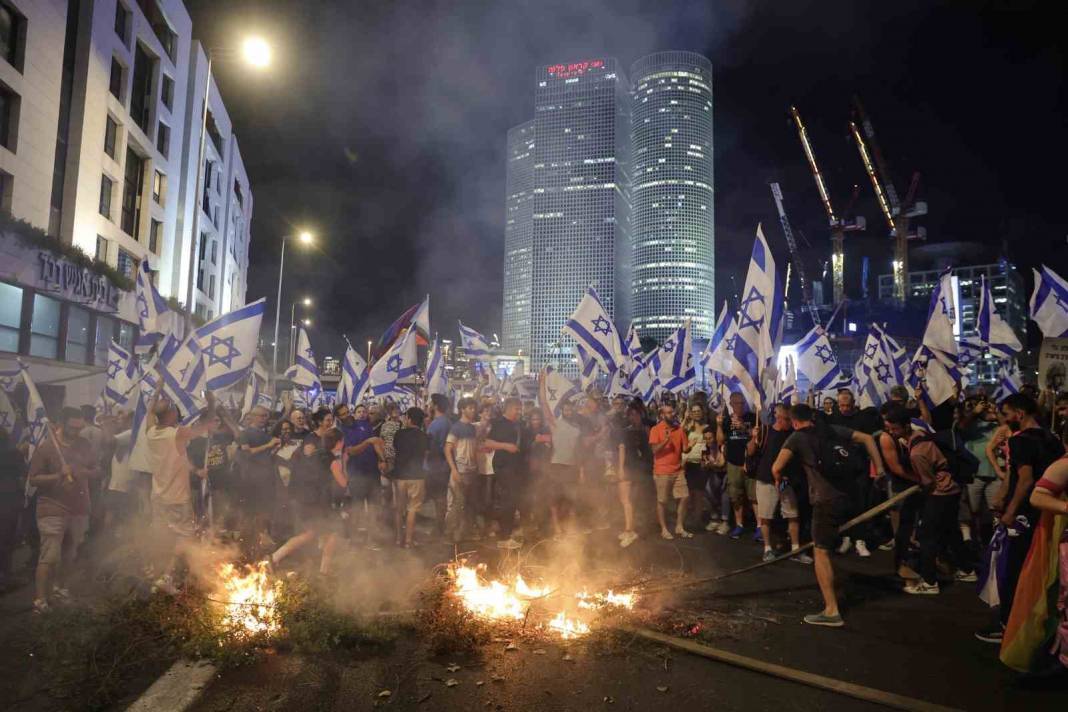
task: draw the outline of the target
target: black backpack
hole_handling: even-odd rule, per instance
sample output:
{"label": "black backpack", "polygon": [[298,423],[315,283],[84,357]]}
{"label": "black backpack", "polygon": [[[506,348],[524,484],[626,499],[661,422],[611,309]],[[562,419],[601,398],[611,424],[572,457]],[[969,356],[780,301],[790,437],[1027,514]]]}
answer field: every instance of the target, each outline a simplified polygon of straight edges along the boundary
{"label": "black backpack", "polygon": [[828,483],[840,492],[847,494],[851,492],[858,475],[858,466],[851,441],[844,440],[836,435],[828,426],[817,425],[809,437],[816,438],[817,471]]}
{"label": "black backpack", "polygon": [[915,442],[933,442],[946,460],[947,468],[953,479],[958,485],[967,485],[973,482],[978,471],[980,463],[977,457],[966,448],[963,440],[954,429],[923,435]]}

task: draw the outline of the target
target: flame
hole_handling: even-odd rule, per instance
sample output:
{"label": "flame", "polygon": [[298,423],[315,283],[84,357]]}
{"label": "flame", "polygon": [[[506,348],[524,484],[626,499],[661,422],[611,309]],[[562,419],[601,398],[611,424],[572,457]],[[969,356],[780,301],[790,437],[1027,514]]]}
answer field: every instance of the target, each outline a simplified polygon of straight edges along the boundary
{"label": "flame", "polygon": [[[480,574],[485,570],[484,566],[473,567],[458,563],[448,567],[453,583],[453,592],[465,608],[477,616],[490,621],[519,621],[525,619],[533,600],[546,598],[556,592],[557,588],[547,585],[530,585],[519,574],[511,584],[498,580],[484,580]],[[574,594],[580,609],[597,610],[609,607],[633,608],[638,597],[633,593],[617,593],[610,590],[604,592],[583,592]],[[566,611],[561,611],[547,623],[547,627],[556,632],[565,640],[573,639],[587,634],[592,630],[587,622],[576,618],[569,618]]]}
{"label": "flame", "polygon": [[278,630],[279,623],[275,607],[277,584],[272,583],[266,562],[261,562],[255,565],[244,567],[243,570],[230,563],[220,565],[218,572],[220,583],[219,595],[222,599],[224,622],[229,625],[251,634],[267,633],[272,634]]}

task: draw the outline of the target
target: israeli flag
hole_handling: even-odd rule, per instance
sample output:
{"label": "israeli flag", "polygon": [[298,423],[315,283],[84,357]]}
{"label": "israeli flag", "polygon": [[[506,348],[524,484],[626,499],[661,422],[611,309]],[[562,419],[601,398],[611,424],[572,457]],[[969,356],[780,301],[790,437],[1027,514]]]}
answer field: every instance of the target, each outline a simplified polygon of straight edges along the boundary
{"label": "israeli flag", "polygon": [[924,333],[922,344],[946,365],[951,366],[956,365],[958,354],[957,344],[953,331],[953,325],[956,319],[956,297],[953,288],[950,268],[946,269],[941,276],[932,293],[929,305],[928,320]]}
{"label": "israeli flag", "polygon": [[435,338],[427,359],[426,375],[425,375],[427,394],[434,394],[449,395],[448,379],[446,374],[444,356],[439,340]]}
{"label": "israeli flag", "polygon": [[539,392],[539,399],[543,405],[549,409],[555,417],[560,417],[560,407],[562,403],[582,393],[580,386],[557,371],[551,366],[546,366],[543,372],[544,381]]}
{"label": "israeli flag", "polygon": [[954,397],[954,387],[961,376],[954,366],[946,365],[932,349],[921,343],[911,361],[909,384],[913,389],[923,386],[922,398],[931,410]]}
{"label": "israeli flag", "polygon": [[758,224],[754,245],[738,314],[738,329],[731,354],[741,367],[736,369],[742,390],[755,394],[758,407],[763,401],[764,395],[762,381],[764,372],[775,356],[781,331],[784,308],[784,292],[776,270],[776,265],[761,228]]}
{"label": "israeli flag", "polygon": [[223,390],[245,379],[255,360],[261,323],[266,299],[261,299],[214,319],[194,332],[203,356],[205,387],[209,390]]}
{"label": "israeli flag", "polygon": [[164,394],[178,407],[183,416],[183,422],[189,422],[206,407],[206,403],[199,395],[204,387],[204,358],[194,332],[182,343],[172,334],[168,335],[160,353],[158,370]]}
{"label": "israeli flag", "polygon": [[721,352],[723,343],[732,322],[728,316],[727,302],[725,300],[723,305],[711,337],[704,351],[699,359],[701,366],[704,371],[717,371],[711,365],[714,358],[718,358],[717,354]]}
{"label": "israeli flag", "polygon": [[28,392],[26,411],[27,430],[29,447],[27,455],[27,462],[31,459],[38,446],[48,437],[49,422],[45,406],[27,367],[20,360],[19,364],[22,380]]}
{"label": "israeli flag", "polygon": [[792,405],[797,393],[796,371],[793,357],[787,356],[783,374],[781,378],[781,384],[778,396],[778,401],[786,405]]}
{"label": "israeli flag", "polygon": [[693,348],[689,319],[685,324],[673,334],[669,336],[649,360],[657,387],[673,393],[678,393],[694,383],[696,376],[692,352]]}
{"label": "israeli flag", "polygon": [[824,391],[838,386],[844,379],[835,354],[825,330],[822,326],[816,325],[796,344],[795,349],[797,356],[797,368],[811,383],[811,391]]}
{"label": "israeli flag", "polygon": [[584,391],[590,387],[596,381],[599,370],[599,362],[592,356],[587,351],[581,344],[576,344],[576,351],[579,368],[580,381]]}
{"label": "israeli flag", "polygon": [[146,259],[140,263],[135,281],[135,297],[139,328],[139,334],[133,351],[138,354],[145,354],[161,343],[170,331],[169,319],[170,311],[165,301],[152,282],[148,260]]}
{"label": "israeli flag", "polygon": [[1004,358],[1011,358],[1022,350],[1022,345],[1014,331],[1001,317],[997,312],[991,293],[990,287],[984,274],[981,278],[981,291],[979,308],[976,319],[978,337],[994,355]]}
{"label": "israeli flag", "polygon": [[298,327],[298,331],[296,355],[294,363],[285,373],[285,377],[298,387],[308,389],[319,387],[320,380],[315,358],[307,333],[303,327]]}
{"label": "israeli flag", "polygon": [[367,381],[369,374],[366,362],[349,343],[342,364],[342,374],[337,393],[337,400],[339,404],[345,404],[351,407],[355,405],[357,395],[363,388]]}
{"label": "israeli flag", "polygon": [[855,369],[854,377],[856,381],[859,393],[858,400],[860,407],[865,408],[881,406],[888,399],[890,389],[893,385],[890,358],[886,355],[879,331],[872,325],[867,336],[860,359]]}
{"label": "israeli flag", "polygon": [[260,386],[260,380],[255,372],[251,372],[248,378],[242,404],[241,415],[244,416],[254,407],[259,404]]}
{"label": "israeli flag", "polygon": [[103,394],[106,408],[112,404],[125,408],[129,404],[130,396],[136,372],[136,364],[130,353],[113,340],[109,345],[107,361],[105,386]]}
{"label": "israeli flag", "polygon": [[143,373],[139,366],[138,388],[136,389],[137,397],[131,428],[131,437],[128,452],[133,453],[139,438],[144,432],[148,406],[154,397],[159,385],[159,381],[153,373]]}
{"label": "israeli flag", "polygon": [[975,364],[982,359],[987,350],[985,343],[978,337],[961,337],[958,343],[958,367],[962,371]]}
{"label": "israeli flag", "polygon": [[372,395],[381,396],[395,391],[399,382],[412,377],[418,372],[416,337],[416,331],[410,328],[403,338],[397,342],[371,367],[367,384],[364,388]]}
{"label": "israeli flag", "polygon": [[483,360],[490,355],[491,349],[485,337],[475,330],[465,326],[461,322],[459,325],[459,330],[461,341],[461,345],[468,357],[478,360]]}
{"label": "israeli flag", "polygon": [[1035,283],[1034,291],[1030,300],[1030,317],[1039,327],[1046,338],[1061,338],[1068,337],[1068,283],[1051,269],[1043,265],[1041,270],[1033,270]]}
{"label": "israeli flag", "polygon": [[606,373],[611,374],[618,368],[622,361],[621,338],[608,315],[595,289],[591,286],[587,290],[577,307],[565,324],[563,331],[572,337],[585,353]]}
{"label": "israeli flag", "polygon": [[0,390],[0,428],[6,430],[8,434],[12,436],[12,440],[18,440],[15,436],[15,428],[18,421],[16,412],[10,401],[6,391]]}
{"label": "israeli flag", "polygon": [[1017,365],[1014,360],[1011,364],[1003,364],[999,370],[998,377],[997,387],[992,397],[995,403],[1000,403],[1001,400],[1010,395],[1019,393],[1023,384]]}
{"label": "israeli flag", "polygon": [[909,371],[909,358],[905,348],[883,329],[876,324],[876,328],[881,332],[881,339],[885,354],[889,356],[895,385],[906,385]]}
{"label": "israeli flag", "polygon": [[0,389],[9,394],[22,382],[21,369],[18,368],[10,370],[0,370]]}

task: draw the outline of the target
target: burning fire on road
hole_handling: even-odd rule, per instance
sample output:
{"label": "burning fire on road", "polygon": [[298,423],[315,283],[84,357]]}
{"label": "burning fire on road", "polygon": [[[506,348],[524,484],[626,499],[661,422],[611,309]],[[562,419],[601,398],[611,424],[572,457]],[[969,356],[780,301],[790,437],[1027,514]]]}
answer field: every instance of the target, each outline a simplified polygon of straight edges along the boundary
{"label": "burning fire on road", "polygon": [[276,609],[279,582],[273,580],[265,561],[254,565],[240,567],[230,563],[221,564],[218,568],[219,589],[218,593],[221,600],[217,601],[222,610],[224,624],[247,635],[273,634],[279,631],[280,623]]}

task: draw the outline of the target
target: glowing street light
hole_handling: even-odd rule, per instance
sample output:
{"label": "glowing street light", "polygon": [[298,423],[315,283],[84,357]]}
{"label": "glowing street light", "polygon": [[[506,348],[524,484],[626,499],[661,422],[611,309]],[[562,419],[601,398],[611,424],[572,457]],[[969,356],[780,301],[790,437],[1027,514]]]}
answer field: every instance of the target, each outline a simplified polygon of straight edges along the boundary
{"label": "glowing street light", "polygon": [[306,306],[310,306],[312,305],[312,301],[310,297],[305,297],[303,300],[303,305]]}
{"label": "glowing street light", "polygon": [[310,327],[312,324],[312,320],[308,318],[304,318],[302,324],[306,327]]}
{"label": "glowing street light", "polygon": [[[282,242],[282,246],[280,258],[277,295],[276,308],[276,316],[274,334],[274,341],[278,342],[280,319],[282,287],[284,268],[284,260],[286,244],[291,237],[296,239],[300,245],[309,245],[313,243],[314,239],[311,233],[307,231],[300,231],[297,235],[289,237],[283,235]],[[272,378],[276,378],[278,373],[277,352],[277,345],[273,349],[272,366]],[[305,297],[304,301],[306,305],[310,305],[310,298]],[[291,328],[293,323],[293,319],[295,312],[291,316]],[[295,310],[295,301],[293,307]]]}
{"label": "glowing street light", "polygon": [[299,232],[298,238],[301,243],[305,245],[309,245],[314,242],[314,238],[311,233],[306,231]]}
{"label": "glowing street light", "polygon": [[250,37],[245,39],[242,45],[242,55],[245,61],[250,65],[261,69],[269,66],[271,59],[271,49],[267,42],[261,37]]}

